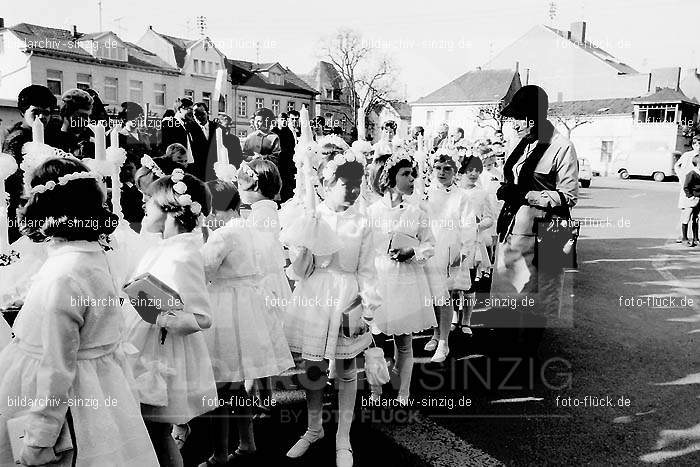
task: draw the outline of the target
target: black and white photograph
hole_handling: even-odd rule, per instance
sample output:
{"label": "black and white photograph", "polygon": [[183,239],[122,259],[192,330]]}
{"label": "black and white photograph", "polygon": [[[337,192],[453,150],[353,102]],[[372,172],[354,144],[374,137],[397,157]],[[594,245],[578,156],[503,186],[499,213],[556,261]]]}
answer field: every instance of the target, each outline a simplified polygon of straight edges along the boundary
{"label": "black and white photograph", "polygon": [[0,0],[0,466],[131,467],[284,467],[700,466],[700,4],[696,0],[300,1],[190,3],[183,0]]}

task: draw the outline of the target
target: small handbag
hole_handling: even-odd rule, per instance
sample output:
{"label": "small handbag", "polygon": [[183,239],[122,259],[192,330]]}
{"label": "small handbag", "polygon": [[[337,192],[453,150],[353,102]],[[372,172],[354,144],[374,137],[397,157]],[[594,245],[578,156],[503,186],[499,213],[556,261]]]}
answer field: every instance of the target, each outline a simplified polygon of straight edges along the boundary
{"label": "small handbag", "polygon": [[363,310],[362,299],[359,294],[342,312],[341,335],[346,338],[354,338],[362,335],[369,330],[367,325],[363,322],[362,317]]}
{"label": "small handbag", "polygon": [[461,290],[468,291],[471,287],[471,279],[468,266],[465,262],[464,257],[460,254],[453,262],[450,248],[448,246],[448,259],[449,263],[447,269],[447,286],[448,290]]}
{"label": "small handbag", "polygon": [[542,271],[556,271],[562,269],[577,269],[576,245],[580,230],[580,223],[570,218],[553,215],[535,220],[533,228],[536,236],[536,240],[533,264]]}
{"label": "small handbag", "polygon": [[372,337],[372,346],[368,348],[364,351],[365,363],[365,373],[367,380],[371,386],[381,386],[389,382],[390,377],[387,363],[384,356],[384,350],[376,345]]}
{"label": "small handbag", "polygon": [[314,256],[312,252],[305,247],[302,252],[291,262],[291,266],[292,270],[296,276],[301,278],[306,279],[312,275],[315,269],[315,265]]}

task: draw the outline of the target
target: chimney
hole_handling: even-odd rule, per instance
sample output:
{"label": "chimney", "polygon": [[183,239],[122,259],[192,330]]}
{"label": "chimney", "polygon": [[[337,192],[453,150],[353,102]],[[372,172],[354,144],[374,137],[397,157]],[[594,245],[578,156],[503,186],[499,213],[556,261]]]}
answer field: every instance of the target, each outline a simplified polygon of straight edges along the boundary
{"label": "chimney", "polygon": [[570,39],[575,42],[581,45],[585,44],[586,38],[586,22],[580,21],[582,22],[577,22],[571,23],[570,30],[571,28],[570,34],[571,33]]}
{"label": "chimney", "polygon": [[0,17],[0,28],[4,28],[4,18]]}
{"label": "chimney", "polygon": [[519,61],[516,61],[515,64],[515,72],[519,72]]}
{"label": "chimney", "polygon": [[152,30],[153,29],[151,24],[150,26],[149,24],[149,29]]}
{"label": "chimney", "polygon": [[77,26],[75,25],[73,25],[73,38],[76,39],[78,38]]}

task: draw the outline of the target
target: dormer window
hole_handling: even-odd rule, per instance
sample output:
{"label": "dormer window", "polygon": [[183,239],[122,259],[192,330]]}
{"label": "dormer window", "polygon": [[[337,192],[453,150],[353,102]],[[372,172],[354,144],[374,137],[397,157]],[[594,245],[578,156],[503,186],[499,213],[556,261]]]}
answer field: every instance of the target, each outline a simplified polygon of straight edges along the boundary
{"label": "dormer window", "polygon": [[334,98],[333,93],[333,89],[327,88],[325,90],[325,98],[328,99],[332,99]]}

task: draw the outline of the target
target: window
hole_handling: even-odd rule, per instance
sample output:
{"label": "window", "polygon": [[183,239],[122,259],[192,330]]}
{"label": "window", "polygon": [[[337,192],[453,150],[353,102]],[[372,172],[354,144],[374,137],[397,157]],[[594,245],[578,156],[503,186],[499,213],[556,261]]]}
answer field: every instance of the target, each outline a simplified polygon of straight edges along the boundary
{"label": "window", "polygon": [[237,136],[242,140],[246,138],[247,136],[247,130],[243,129],[242,130],[238,130]]}
{"label": "window", "polygon": [[325,122],[325,126],[331,128],[333,128],[335,125],[333,119],[333,113],[327,112],[324,115]]}
{"label": "window", "polygon": [[452,111],[450,110],[446,110],[444,113],[444,121],[448,123],[449,125],[451,119]]}
{"label": "window", "polygon": [[194,73],[198,74],[200,72],[199,69],[199,60],[195,59],[194,58],[193,63]]}
{"label": "window", "polygon": [[432,126],[433,116],[433,111],[426,111],[426,125],[427,127],[431,127]]}
{"label": "window", "polygon": [[130,80],[129,85],[129,99],[134,102],[139,103],[143,102],[143,82],[135,80]]}
{"label": "window", "polygon": [[288,101],[287,106],[287,112],[292,112],[290,111],[295,110],[295,102],[293,101]]}
{"label": "window", "polygon": [[165,106],[166,98],[166,84],[159,84],[155,83],[154,86],[154,99],[155,105],[160,106]]}
{"label": "window", "polygon": [[87,89],[92,87],[92,83],[91,76],[90,74],[81,73],[77,73],[76,83],[76,87],[83,90]]}
{"label": "window", "polygon": [[239,96],[238,101],[238,116],[243,117],[247,117],[247,96]]}
{"label": "window", "polygon": [[117,78],[105,77],[105,92],[104,97],[106,102],[116,102],[118,99],[118,82]]}
{"label": "window", "polygon": [[325,98],[328,99],[333,99],[333,89],[327,88],[325,90]]}
{"label": "window", "polygon": [[658,123],[663,122],[672,123],[676,122],[676,117],[677,113],[675,104],[645,104],[639,106],[637,122],[640,123]]}
{"label": "window", "polygon": [[184,91],[184,95],[194,101],[194,90],[190,89],[185,89]]}
{"label": "window", "polygon": [[4,52],[4,36],[2,35],[0,35],[0,54],[3,54]]}
{"label": "window", "polygon": [[202,95],[202,102],[204,102],[209,110],[211,110],[211,93],[209,92],[203,92]]}
{"label": "window", "polygon": [[264,107],[264,98],[256,98],[255,101],[255,106],[256,110],[260,109]]}
{"label": "window", "polygon": [[57,70],[47,70],[47,86],[55,96],[62,96],[62,72]]}
{"label": "window", "polygon": [[226,113],[226,108],[227,108],[226,104],[227,100],[227,96],[223,95],[220,95],[219,100],[218,112]]}
{"label": "window", "polygon": [[272,112],[276,115],[274,116],[278,116],[280,112],[280,100],[278,99],[273,99],[272,102]]}

